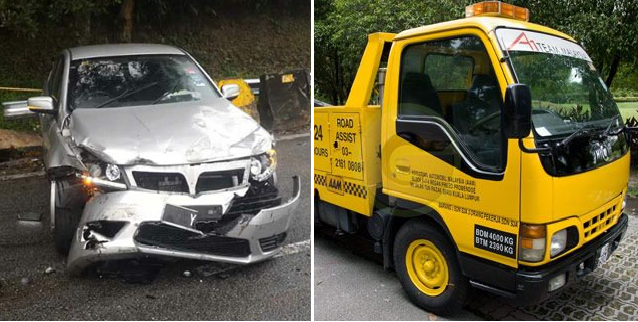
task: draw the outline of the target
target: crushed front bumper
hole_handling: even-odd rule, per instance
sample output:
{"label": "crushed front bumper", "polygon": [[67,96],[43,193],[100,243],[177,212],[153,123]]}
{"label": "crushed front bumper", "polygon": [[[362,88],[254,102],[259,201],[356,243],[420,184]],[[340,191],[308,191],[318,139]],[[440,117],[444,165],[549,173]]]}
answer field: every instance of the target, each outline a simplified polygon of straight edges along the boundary
{"label": "crushed front bumper", "polygon": [[[274,207],[262,209],[255,214],[242,214],[217,229],[205,232],[194,226],[182,225],[167,221],[165,214],[166,205],[183,206],[205,206],[226,204],[225,209],[234,198],[234,192],[228,191],[197,196],[159,194],[133,190],[119,191],[95,196],[87,203],[72,243],[67,262],[67,271],[73,275],[80,274],[85,268],[95,262],[150,257],[167,257],[214,261],[238,264],[247,264],[264,260],[278,253],[291,219],[297,207],[300,193],[299,177],[295,176],[293,180],[293,195],[290,200]],[[93,229],[97,223],[101,229]]]}

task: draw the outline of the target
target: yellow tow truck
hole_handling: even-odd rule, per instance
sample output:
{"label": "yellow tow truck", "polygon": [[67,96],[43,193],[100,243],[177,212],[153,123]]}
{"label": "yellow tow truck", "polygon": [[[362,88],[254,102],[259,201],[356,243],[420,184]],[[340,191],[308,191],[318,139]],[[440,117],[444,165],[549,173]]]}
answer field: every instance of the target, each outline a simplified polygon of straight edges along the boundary
{"label": "yellow tow truck", "polygon": [[366,235],[375,251],[383,255],[384,267],[394,269],[411,300],[424,309],[443,314],[463,306],[472,287],[498,294],[519,305],[531,305],[543,301],[604,263],[619,244],[627,228],[628,218],[624,211],[630,159],[625,129],[619,110],[584,49],[567,34],[529,22],[529,9],[489,0],[466,7],[466,18],[392,33],[371,33],[345,106],[316,107],[314,111],[314,167],[315,223],[345,233]]}

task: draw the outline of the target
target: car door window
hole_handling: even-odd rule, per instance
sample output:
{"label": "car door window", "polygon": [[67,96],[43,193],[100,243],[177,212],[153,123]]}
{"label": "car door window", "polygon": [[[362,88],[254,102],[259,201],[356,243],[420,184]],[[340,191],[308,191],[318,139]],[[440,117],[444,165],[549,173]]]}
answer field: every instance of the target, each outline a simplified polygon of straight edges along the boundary
{"label": "car door window", "polygon": [[[437,135],[455,147],[459,155],[480,169],[493,172],[500,172],[504,166],[504,139],[501,132],[500,115],[503,107],[502,96],[489,56],[480,38],[475,36],[462,36],[449,39],[425,42],[406,46],[402,53],[399,90],[398,119],[426,120],[437,123],[438,131],[447,132]],[[423,137],[413,142],[430,142],[432,138]],[[420,147],[427,151],[433,144]],[[416,127],[413,121],[411,127]]]}

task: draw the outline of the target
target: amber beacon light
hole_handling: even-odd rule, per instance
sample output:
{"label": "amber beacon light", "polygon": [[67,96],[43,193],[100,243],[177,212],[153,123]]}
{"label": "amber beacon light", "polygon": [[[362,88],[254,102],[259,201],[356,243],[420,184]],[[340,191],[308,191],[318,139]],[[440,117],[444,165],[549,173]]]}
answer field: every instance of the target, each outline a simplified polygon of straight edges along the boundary
{"label": "amber beacon light", "polygon": [[509,18],[526,21],[529,21],[529,11],[527,8],[516,6],[498,1],[486,1],[467,6],[465,10],[466,18],[478,16],[491,16]]}

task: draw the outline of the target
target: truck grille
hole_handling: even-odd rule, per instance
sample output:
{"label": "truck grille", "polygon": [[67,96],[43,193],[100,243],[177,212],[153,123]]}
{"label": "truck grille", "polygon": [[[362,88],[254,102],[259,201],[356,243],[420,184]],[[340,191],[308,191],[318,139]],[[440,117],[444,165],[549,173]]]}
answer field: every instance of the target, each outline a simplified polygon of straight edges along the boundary
{"label": "truck grille", "polygon": [[185,178],[181,173],[146,172],[133,171],[133,176],[137,186],[146,189],[159,191],[180,192],[184,192],[188,193],[189,191],[188,185]]}
{"label": "truck grille", "polygon": [[587,242],[593,239],[605,231],[614,224],[616,223],[620,212],[620,207],[617,201],[615,200],[612,205],[607,205],[601,209],[598,210],[589,215],[583,223],[584,238],[584,242]]}
{"label": "truck grille", "polygon": [[202,192],[211,191],[230,188],[240,185],[243,181],[244,169],[238,169],[236,170],[223,171],[215,172],[206,172],[201,174],[198,179],[196,186],[196,193],[198,194]]}
{"label": "truck grille", "polygon": [[248,240],[215,235],[201,235],[193,232],[168,225],[159,223],[142,223],[138,229],[134,237],[135,241],[146,245],[159,247],[172,250],[186,251],[200,253],[204,253],[213,255],[233,257],[245,257],[250,255],[250,248]]}

